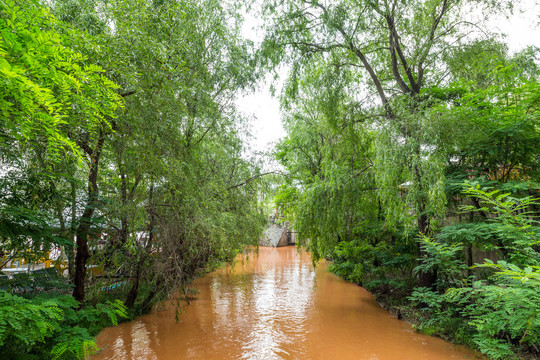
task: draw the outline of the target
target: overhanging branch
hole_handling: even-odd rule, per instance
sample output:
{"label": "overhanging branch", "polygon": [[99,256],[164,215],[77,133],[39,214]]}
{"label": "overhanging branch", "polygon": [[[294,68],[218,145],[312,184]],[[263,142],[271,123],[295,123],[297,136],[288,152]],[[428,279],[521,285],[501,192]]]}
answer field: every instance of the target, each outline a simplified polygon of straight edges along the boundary
{"label": "overhanging branch", "polygon": [[272,174],[278,174],[281,172],[277,171],[271,171],[269,172],[268,172],[260,174],[253,176],[238,184],[228,187],[227,190],[230,190],[246,185],[251,182],[261,177]]}

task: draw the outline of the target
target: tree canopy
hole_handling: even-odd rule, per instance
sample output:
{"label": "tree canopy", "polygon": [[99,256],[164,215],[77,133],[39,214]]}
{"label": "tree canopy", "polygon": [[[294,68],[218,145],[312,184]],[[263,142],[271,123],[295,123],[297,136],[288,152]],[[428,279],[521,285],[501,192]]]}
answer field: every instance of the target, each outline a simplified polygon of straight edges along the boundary
{"label": "tree canopy", "polygon": [[[59,254],[54,262],[60,272],[49,273],[47,282],[32,272],[18,279],[0,279],[0,357],[84,358],[96,350],[92,338],[103,326],[150,311],[153,305],[177,291],[179,301],[188,299],[191,280],[234,258],[247,245],[256,245],[268,215],[265,200],[270,197],[316,260],[326,258],[335,274],[368,288],[402,315],[411,315],[421,330],[469,344],[496,360],[519,354],[538,355],[538,288],[540,132],[539,50],[532,46],[511,54],[506,43],[482,26],[489,17],[513,9],[510,1],[458,0],[261,1],[266,36],[260,45],[241,37],[245,4],[236,1],[194,0],[0,0],[0,268],[15,263],[48,263],[51,252]],[[273,149],[271,157],[279,162],[284,174],[264,181],[268,169],[248,155],[244,141],[249,135],[249,121],[236,109],[236,98],[283,64],[291,67],[280,97],[285,135]]]}

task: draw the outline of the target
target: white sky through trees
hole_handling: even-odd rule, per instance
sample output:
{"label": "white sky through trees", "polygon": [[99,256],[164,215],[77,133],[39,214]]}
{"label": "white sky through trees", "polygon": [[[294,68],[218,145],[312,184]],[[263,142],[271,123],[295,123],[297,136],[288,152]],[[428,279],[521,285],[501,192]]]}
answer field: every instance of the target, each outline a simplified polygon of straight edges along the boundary
{"label": "white sky through trees", "polygon": [[[286,134],[281,121],[280,107],[278,98],[280,90],[279,86],[284,80],[287,70],[283,68],[278,72],[282,77],[273,84],[277,85],[276,98],[271,95],[272,78],[268,75],[267,80],[260,84],[255,92],[241,96],[237,100],[238,109],[245,115],[252,118],[251,125],[254,138],[251,144],[251,152],[269,151],[275,143]],[[516,9],[513,15],[508,17],[498,16],[491,19],[487,25],[488,29],[496,33],[506,34],[504,40],[508,45],[511,53],[521,50],[530,45],[540,46],[540,0],[517,0],[514,5]],[[258,44],[263,40],[264,32],[259,28],[263,19],[252,15],[247,15],[243,30],[244,36]]]}

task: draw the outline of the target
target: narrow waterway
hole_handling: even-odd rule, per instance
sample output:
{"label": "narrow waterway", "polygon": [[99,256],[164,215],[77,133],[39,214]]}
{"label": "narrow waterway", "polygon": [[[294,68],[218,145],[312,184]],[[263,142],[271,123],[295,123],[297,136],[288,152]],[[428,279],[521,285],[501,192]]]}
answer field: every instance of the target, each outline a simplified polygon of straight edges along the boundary
{"label": "narrow waterway", "polygon": [[377,360],[423,360],[474,359],[471,352],[438,339],[416,333],[408,323],[398,320],[380,307],[371,294],[362,288],[346,282],[327,272],[323,264],[313,268],[309,254],[299,252],[293,247],[281,248],[259,248],[259,255],[253,254],[237,262],[235,266],[222,269],[196,281],[194,285],[200,292],[185,310],[179,322],[175,321],[174,310],[159,310],[131,322],[103,330],[98,337],[98,345],[104,350],[93,359],[141,360],[220,359],[253,359],[270,360],[274,359]]}

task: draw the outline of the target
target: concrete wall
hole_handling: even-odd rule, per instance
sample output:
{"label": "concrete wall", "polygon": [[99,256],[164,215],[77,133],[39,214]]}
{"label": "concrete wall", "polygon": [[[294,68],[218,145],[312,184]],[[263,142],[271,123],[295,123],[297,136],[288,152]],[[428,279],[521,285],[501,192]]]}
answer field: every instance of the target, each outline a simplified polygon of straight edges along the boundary
{"label": "concrete wall", "polygon": [[264,232],[262,237],[259,240],[259,246],[278,247],[287,246],[291,244],[291,234],[288,229],[288,225],[280,226],[275,224],[271,224]]}
{"label": "concrete wall", "polygon": [[289,234],[287,226],[286,225],[283,229],[281,236],[276,246],[277,247],[288,246],[289,240]]}

